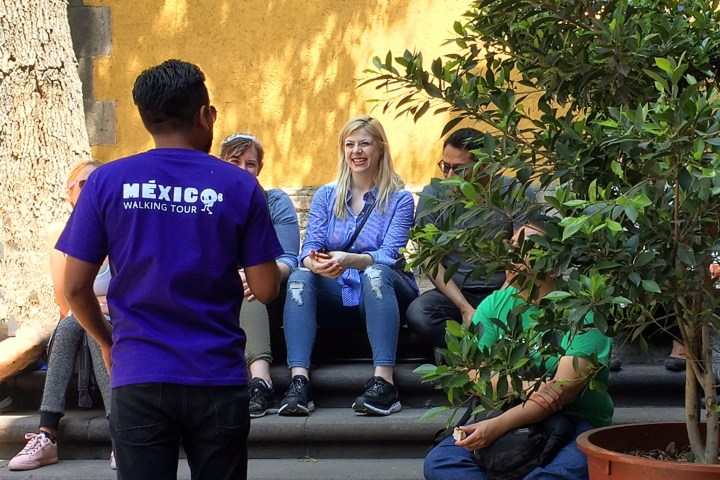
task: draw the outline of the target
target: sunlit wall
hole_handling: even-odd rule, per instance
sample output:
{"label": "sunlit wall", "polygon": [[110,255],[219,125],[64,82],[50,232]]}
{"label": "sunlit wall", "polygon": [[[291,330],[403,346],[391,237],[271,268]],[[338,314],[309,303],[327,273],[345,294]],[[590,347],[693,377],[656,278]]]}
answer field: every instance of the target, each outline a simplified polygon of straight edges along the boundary
{"label": "sunlit wall", "polygon": [[396,111],[383,112],[366,101],[384,96],[372,86],[357,88],[374,55],[385,56],[389,49],[400,55],[405,49],[422,51],[427,61],[450,50],[441,44],[452,35],[452,25],[468,7],[468,2],[455,0],[229,0],[85,0],[85,6],[110,6],[112,25],[112,55],[94,60],[94,99],[116,101],[116,144],[93,147],[95,158],[107,161],[153,147],[149,136],[144,129],[131,99],[131,89],[136,76],[144,69],[170,58],[178,58],[198,64],[207,76],[211,99],[219,112],[215,133],[214,154],[225,136],[236,131],[251,131],[264,143],[267,162],[260,179],[265,187],[298,187],[319,185],[335,178],[337,164],[337,133],[348,118],[367,112],[379,118],[386,129],[397,168],[410,187],[421,185],[438,172],[435,164],[441,156],[440,132],[448,117],[429,115],[415,123],[408,117],[395,118]]}

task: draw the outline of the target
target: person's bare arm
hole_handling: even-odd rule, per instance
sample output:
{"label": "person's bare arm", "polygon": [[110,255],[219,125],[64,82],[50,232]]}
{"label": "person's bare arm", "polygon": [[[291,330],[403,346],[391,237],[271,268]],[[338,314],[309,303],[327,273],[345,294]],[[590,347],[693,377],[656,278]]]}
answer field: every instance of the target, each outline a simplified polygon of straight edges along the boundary
{"label": "person's bare arm", "polygon": [[280,278],[280,272],[275,259],[261,264],[244,268],[245,276],[247,284],[255,298],[264,304],[267,304],[277,297],[279,292]]}
{"label": "person's bare arm", "polygon": [[557,371],[553,379],[543,384],[539,390],[531,395],[526,403],[514,407],[495,418],[465,426],[459,428],[468,434],[467,438],[456,442],[456,445],[464,447],[470,450],[475,450],[487,446],[508,431],[543,420],[555,412],[572,403],[580,392],[585,388],[587,379],[591,366],[589,360],[579,357],[565,356],[560,359]]}
{"label": "person's bare arm", "polygon": [[475,309],[468,303],[457,284],[450,278],[447,283],[444,281],[444,277],[446,270],[443,266],[439,264],[435,275],[429,274],[428,277],[435,287],[459,309],[462,315],[464,325],[470,325],[475,314]]}
{"label": "person's bare arm", "polygon": [[100,345],[107,369],[111,370],[110,351],[112,343],[111,333],[105,320],[93,288],[94,281],[101,265],[89,263],[70,256],[66,256],[66,265],[64,275],[64,296],[76,319],[92,338]]}
{"label": "person's bare arm", "polygon": [[64,254],[53,247],[50,252],[50,270],[53,286],[53,291],[56,304],[60,307],[60,317],[63,318],[67,316],[70,311],[70,307],[66,301],[64,295],[64,274],[66,263]]}

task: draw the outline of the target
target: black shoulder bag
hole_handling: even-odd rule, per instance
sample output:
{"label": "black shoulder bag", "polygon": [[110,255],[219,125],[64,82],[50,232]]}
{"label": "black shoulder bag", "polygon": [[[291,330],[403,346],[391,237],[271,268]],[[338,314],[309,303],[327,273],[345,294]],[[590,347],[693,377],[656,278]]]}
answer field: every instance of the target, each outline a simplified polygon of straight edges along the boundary
{"label": "black shoulder bag", "polygon": [[[575,429],[573,421],[565,414],[561,412],[555,412],[545,419],[537,423],[525,426],[509,431],[488,446],[473,452],[473,456],[477,464],[485,470],[489,480],[521,480],[534,469],[539,466],[547,465],[564,446],[574,438]],[[502,415],[503,410],[485,410],[476,414],[474,421],[478,422]],[[474,401],[455,427],[463,426],[468,422],[477,403]],[[438,433],[434,440],[438,443],[452,434],[454,428]]]}

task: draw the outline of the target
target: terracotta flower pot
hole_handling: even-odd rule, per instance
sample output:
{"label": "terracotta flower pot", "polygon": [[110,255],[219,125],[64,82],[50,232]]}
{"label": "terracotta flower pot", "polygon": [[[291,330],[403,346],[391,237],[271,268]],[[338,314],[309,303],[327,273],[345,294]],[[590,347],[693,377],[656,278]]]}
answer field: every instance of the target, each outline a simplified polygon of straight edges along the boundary
{"label": "terracotta flower pot", "polygon": [[581,434],[577,440],[580,449],[587,454],[590,480],[601,480],[605,479],[616,480],[720,480],[720,465],[709,465],[657,460],[620,453],[637,449],[665,449],[670,442],[674,442],[678,448],[684,448],[689,444],[685,423],[674,422],[672,423],[651,423],[622,425],[599,428]]}

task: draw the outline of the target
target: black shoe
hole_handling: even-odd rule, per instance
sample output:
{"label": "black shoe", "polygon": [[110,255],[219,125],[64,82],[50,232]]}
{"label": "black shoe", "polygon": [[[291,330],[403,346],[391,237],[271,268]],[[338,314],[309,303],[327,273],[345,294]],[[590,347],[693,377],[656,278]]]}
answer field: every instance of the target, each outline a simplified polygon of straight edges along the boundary
{"label": "black shoe", "polygon": [[280,409],[278,411],[279,415],[288,416],[307,416],[316,408],[312,399],[312,393],[310,383],[308,379],[301,375],[297,375],[292,378],[291,383],[281,403]]}
{"label": "black shoe", "polygon": [[609,370],[612,372],[616,372],[622,369],[622,364],[620,360],[617,358],[613,357],[610,359],[609,366]]}
{"label": "black shoe", "polygon": [[686,360],[683,358],[668,356],[665,360],[664,365],[666,369],[671,371],[678,372],[685,371],[686,367]]}
{"label": "black shoe", "polygon": [[269,414],[277,413],[278,409],[275,406],[273,387],[264,380],[260,378],[253,378],[249,387],[250,393],[249,410],[251,418],[257,418]]}
{"label": "black shoe", "polygon": [[401,405],[399,400],[397,388],[381,377],[375,376],[368,381],[365,385],[365,393],[356,398],[352,406],[356,413],[374,415],[388,415],[401,411]]}

